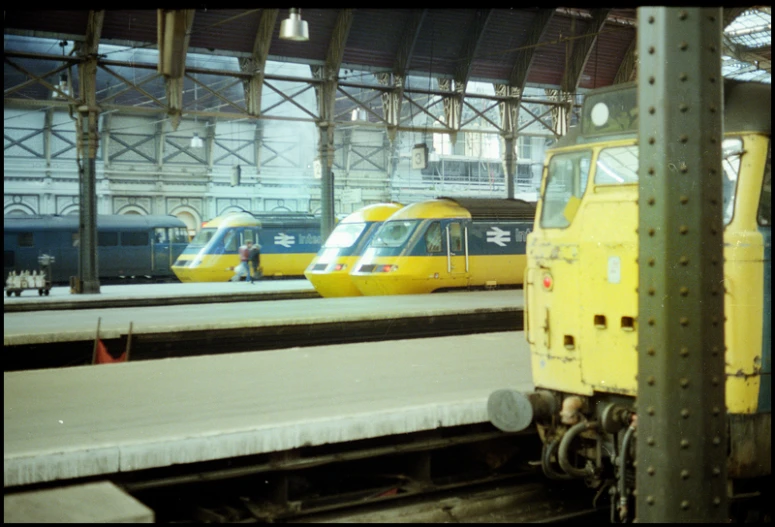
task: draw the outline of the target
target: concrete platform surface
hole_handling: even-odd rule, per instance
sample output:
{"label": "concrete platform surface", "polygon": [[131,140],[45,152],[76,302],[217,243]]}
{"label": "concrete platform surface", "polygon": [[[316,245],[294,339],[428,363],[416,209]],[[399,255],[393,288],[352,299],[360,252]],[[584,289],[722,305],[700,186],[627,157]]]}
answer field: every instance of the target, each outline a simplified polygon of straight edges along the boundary
{"label": "concrete platform surface", "polygon": [[[504,290],[376,297],[322,298],[252,302],[230,302],[207,304],[27,312],[23,313],[4,313],[4,346],[90,340],[95,338],[98,317],[101,318],[100,338],[118,338],[128,333],[129,323],[133,323],[133,334],[163,333],[199,330],[216,330],[237,328],[287,325],[287,326],[369,320],[415,316],[445,315],[469,311],[499,311],[523,308],[522,290]],[[231,284],[249,288],[248,284]]]}
{"label": "concrete platform surface", "polygon": [[307,279],[288,279],[286,280],[264,280],[251,284],[244,282],[143,284],[121,285],[102,285],[98,294],[71,294],[68,286],[59,286],[51,288],[49,296],[39,296],[36,290],[24,291],[20,297],[3,295],[5,310],[64,309],[75,309],[84,306],[123,303],[145,300],[160,302],[164,300],[193,303],[218,297],[242,301],[255,300],[275,296],[281,293],[307,293],[311,296],[318,296],[312,284]]}
{"label": "concrete platform surface", "polygon": [[492,391],[503,387],[532,390],[528,348],[521,331],[316,347],[79,367],[4,373],[4,487],[248,455],[475,423],[487,422],[486,401]]}
{"label": "concrete platform surface", "polygon": [[154,523],[153,511],[109,481],[92,483],[18,493],[4,496],[4,523]]}

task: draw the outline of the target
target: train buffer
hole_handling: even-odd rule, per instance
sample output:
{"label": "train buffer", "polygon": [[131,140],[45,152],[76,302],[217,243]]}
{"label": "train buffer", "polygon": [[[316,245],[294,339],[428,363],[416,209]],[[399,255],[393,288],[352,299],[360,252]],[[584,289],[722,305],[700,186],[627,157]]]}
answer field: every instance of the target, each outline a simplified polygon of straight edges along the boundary
{"label": "train buffer", "polygon": [[14,294],[18,297],[25,290],[37,290],[40,297],[44,295],[48,296],[52,285],[50,278],[50,266],[54,263],[55,257],[43,254],[37,258],[41,266],[41,270],[25,270],[21,271],[17,274],[15,270],[10,272],[6,280],[5,291],[8,298]]}

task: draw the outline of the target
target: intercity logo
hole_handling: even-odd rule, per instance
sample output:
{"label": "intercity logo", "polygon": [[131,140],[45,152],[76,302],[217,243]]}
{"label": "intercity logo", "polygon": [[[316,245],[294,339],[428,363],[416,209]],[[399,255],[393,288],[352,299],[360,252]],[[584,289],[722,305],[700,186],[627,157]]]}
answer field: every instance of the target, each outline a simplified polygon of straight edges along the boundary
{"label": "intercity logo", "polygon": [[506,243],[510,242],[511,238],[510,232],[501,229],[497,227],[493,227],[488,231],[486,232],[487,238],[487,243],[494,243],[502,247],[506,246]]}
{"label": "intercity logo", "polygon": [[280,233],[274,237],[274,243],[277,245],[281,245],[287,248],[291,248],[291,245],[295,244],[295,237],[284,233]]}

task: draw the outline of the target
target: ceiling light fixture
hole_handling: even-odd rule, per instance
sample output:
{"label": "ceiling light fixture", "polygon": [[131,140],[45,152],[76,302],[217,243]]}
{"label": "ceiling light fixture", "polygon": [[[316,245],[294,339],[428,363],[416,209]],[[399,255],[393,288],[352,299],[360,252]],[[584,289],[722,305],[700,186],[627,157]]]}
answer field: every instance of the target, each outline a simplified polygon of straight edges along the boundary
{"label": "ceiling light fixture", "polygon": [[190,147],[193,148],[202,148],[204,145],[203,141],[199,136],[197,132],[194,132],[190,142]]}
{"label": "ceiling light fixture", "polygon": [[308,41],[309,37],[308,26],[307,22],[301,19],[301,10],[296,8],[290,8],[289,17],[281,23],[279,37],[280,39],[296,41]]}
{"label": "ceiling light fixture", "polygon": [[[68,79],[68,75],[66,73],[62,73],[60,77],[60,81],[57,85],[58,91],[52,89],[52,97],[58,99],[64,99],[70,95]],[[63,59],[65,55],[65,48],[67,45],[67,41],[63,40],[58,43],[62,50]]]}

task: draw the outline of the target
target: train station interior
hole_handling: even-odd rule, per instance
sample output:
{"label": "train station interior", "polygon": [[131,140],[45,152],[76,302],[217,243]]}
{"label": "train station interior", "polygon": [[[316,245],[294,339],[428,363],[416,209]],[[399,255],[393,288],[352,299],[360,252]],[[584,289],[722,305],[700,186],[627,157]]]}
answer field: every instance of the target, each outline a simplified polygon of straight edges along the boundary
{"label": "train station interior", "polygon": [[4,10],[4,178],[4,521],[9,523],[326,522],[771,522],[771,431],[771,7],[704,7],[433,9],[274,9]]}

